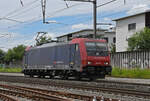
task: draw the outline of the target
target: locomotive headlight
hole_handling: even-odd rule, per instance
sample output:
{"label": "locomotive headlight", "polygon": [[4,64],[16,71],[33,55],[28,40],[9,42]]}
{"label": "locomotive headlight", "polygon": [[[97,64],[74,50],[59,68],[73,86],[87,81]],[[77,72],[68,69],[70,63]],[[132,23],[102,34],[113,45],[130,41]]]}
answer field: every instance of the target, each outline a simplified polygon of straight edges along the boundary
{"label": "locomotive headlight", "polygon": [[104,62],[105,66],[106,65],[110,64],[108,62]]}
{"label": "locomotive headlight", "polygon": [[91,64],[93,63],[88,61],[89,66]]}

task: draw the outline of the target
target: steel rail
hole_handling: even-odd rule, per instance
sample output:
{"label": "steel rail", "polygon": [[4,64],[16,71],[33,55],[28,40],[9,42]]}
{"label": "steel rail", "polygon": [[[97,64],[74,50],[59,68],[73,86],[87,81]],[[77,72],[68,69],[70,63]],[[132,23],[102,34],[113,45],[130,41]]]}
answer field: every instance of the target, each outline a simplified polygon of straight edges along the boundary
{"label": "steel rail", "polygon": [[[9,90],[6,90],[0,89],[1,94],[2,93],[6,93],[7,91],[7,94],[10,94],[15,96],[18,95],[22,97],[26,97],[34,100],[38,100],[51,101],[71,101],[73,100],[63,98],[58,96],[56,96],[49,94],[44,93],[32,90],[23,88],[13,86],[3,85],[1,83],[0,87],[7,89]],[[16,91],[11,91],[14,90]]]}
{"label": "steel rail", "polygon": [[[55,91],[42,89],[36,88],[23,87],[19,86],[21,88],[29,89],[32,90],[44,93],[49,94],[55,95],[59,95],[64,97],[76,99],[87,101],[91,101],[95,98],[93,96],[89,96],[78,94],[74,94],[65,92]],[[120,101],[117,99],[104,98],[100,96],[96,96],[96,100],[99,101],[103,100],[106,101]]]}
{"label": "steel rail", "polygon": [[55,83],[53,84],[51,83],[48,85],[62,88],[68,88],[79,89],[92,91],[101,92],[99,91],[105,92],[118,94],[129,95],[134,96],[132,95],[136,96],[140,96],[146,98],[150,98],[150,92],[139,91],[135,90],[125,89],[120,89],[108,87],[103,87],[88,85],[89,86],[85,85],[81,85],[71,84],[66,85],[64,82],[64,84],[62,83],[63,84],[59,83]]}
{"label": "steel rail", "polygon": [[[150,98],[150,90],[145,91],[139,90],[135,90],[130,87],[132,84],[132,87],[137,86],[141,86],[145,87],[150,88],[150,84],[142,84],[121,82],[111,81],[104,80],[100,80],[97,84],[97,82],[94,83],[94,82],[87,83],[89,82],[68,81],[60,80],[51,80],[43,79],[31,78],[17,77],[13,78],[15,77],[10,77],[6,79],[6,77],[0,77],[1,82],[2,81],[13,82],[24,83],[31,84],[35,84],[50,86],[60,87],[67,88],[82,89],[93,91],[97,91],[97,92],[101,91],[111,93],[126,95],[137,96],[148,98]],[[117,88],[118,85],[125,85],[124,84],[126,85],[130,85],[129,88],[119,88],[119,87]],[[109,85],[111,84],[111,86],[107,86]],[[116,87],[113,87],[114,86]]]}
{"label": "steel rail", "polygon": [[18,101],[18,100],[8,95],[1,93],[0,94],[0,99],[6,101]]}

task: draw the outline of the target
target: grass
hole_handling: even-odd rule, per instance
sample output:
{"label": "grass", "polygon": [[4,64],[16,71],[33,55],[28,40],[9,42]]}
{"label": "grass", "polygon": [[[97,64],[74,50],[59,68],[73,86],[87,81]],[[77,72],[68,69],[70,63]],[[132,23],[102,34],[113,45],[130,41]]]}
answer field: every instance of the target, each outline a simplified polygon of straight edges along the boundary
{"label": "grass", "polygon": [[13,73],[20,73],[22,70],[22,68],[16,68],[18,67],[14,68],[6,68],[0,67],[0,72]]}
{"label": "grass", "polygon": [[150,69],[141,69],[137,68],[131,69],[121,69],[116,67],[114,68],[113,68],[112,72],[112,76],[115,77],[129,78],[135,78],[146,79],[150,79]]}

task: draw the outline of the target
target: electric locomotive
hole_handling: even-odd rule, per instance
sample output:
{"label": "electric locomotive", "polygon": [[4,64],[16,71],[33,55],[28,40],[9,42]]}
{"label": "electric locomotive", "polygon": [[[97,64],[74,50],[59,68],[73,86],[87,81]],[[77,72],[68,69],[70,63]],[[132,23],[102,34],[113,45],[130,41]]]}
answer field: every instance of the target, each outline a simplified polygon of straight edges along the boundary
{"label": "electric locomotive", "polygon": [[78,80],[82,78],[88,78],[92,80],[96,79],[97,78],[105,78],[105,75],[110,75],[112,70],[112,68],[110,64],[110,58],[108,50],[107,43],[105,40],[101,40],[82,38],[76,38],[71,41],[72,42],[66,43],[51,43],[43,45],[30,48],[27,49],[24,56],[24,67],[23,72],[25,76],[29,76],[32,77],[36,75],[36,76],[41,77],[49,76],[51,78],[55,78],[53,77],[58,76],[64,79],[68,79],[68,77],[76,77]]}

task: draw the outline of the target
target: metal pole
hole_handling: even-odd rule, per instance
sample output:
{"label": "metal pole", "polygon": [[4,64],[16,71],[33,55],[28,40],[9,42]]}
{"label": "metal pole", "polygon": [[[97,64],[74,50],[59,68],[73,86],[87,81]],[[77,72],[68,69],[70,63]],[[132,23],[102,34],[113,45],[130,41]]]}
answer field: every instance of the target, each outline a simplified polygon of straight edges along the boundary
{"label": "metal pole", "polygon": [[93,19],[94,17],[93,23],[94,33],[93,38],[96,39],[97,27],[97,0],[94,0],[93,3]]}
{"label": "metal pole", "polygon": [[43,19],[43,23],[45,23],[45,12],[46,8],[45,10],[46,6],[46,0],[41,0],[42,9]]}

